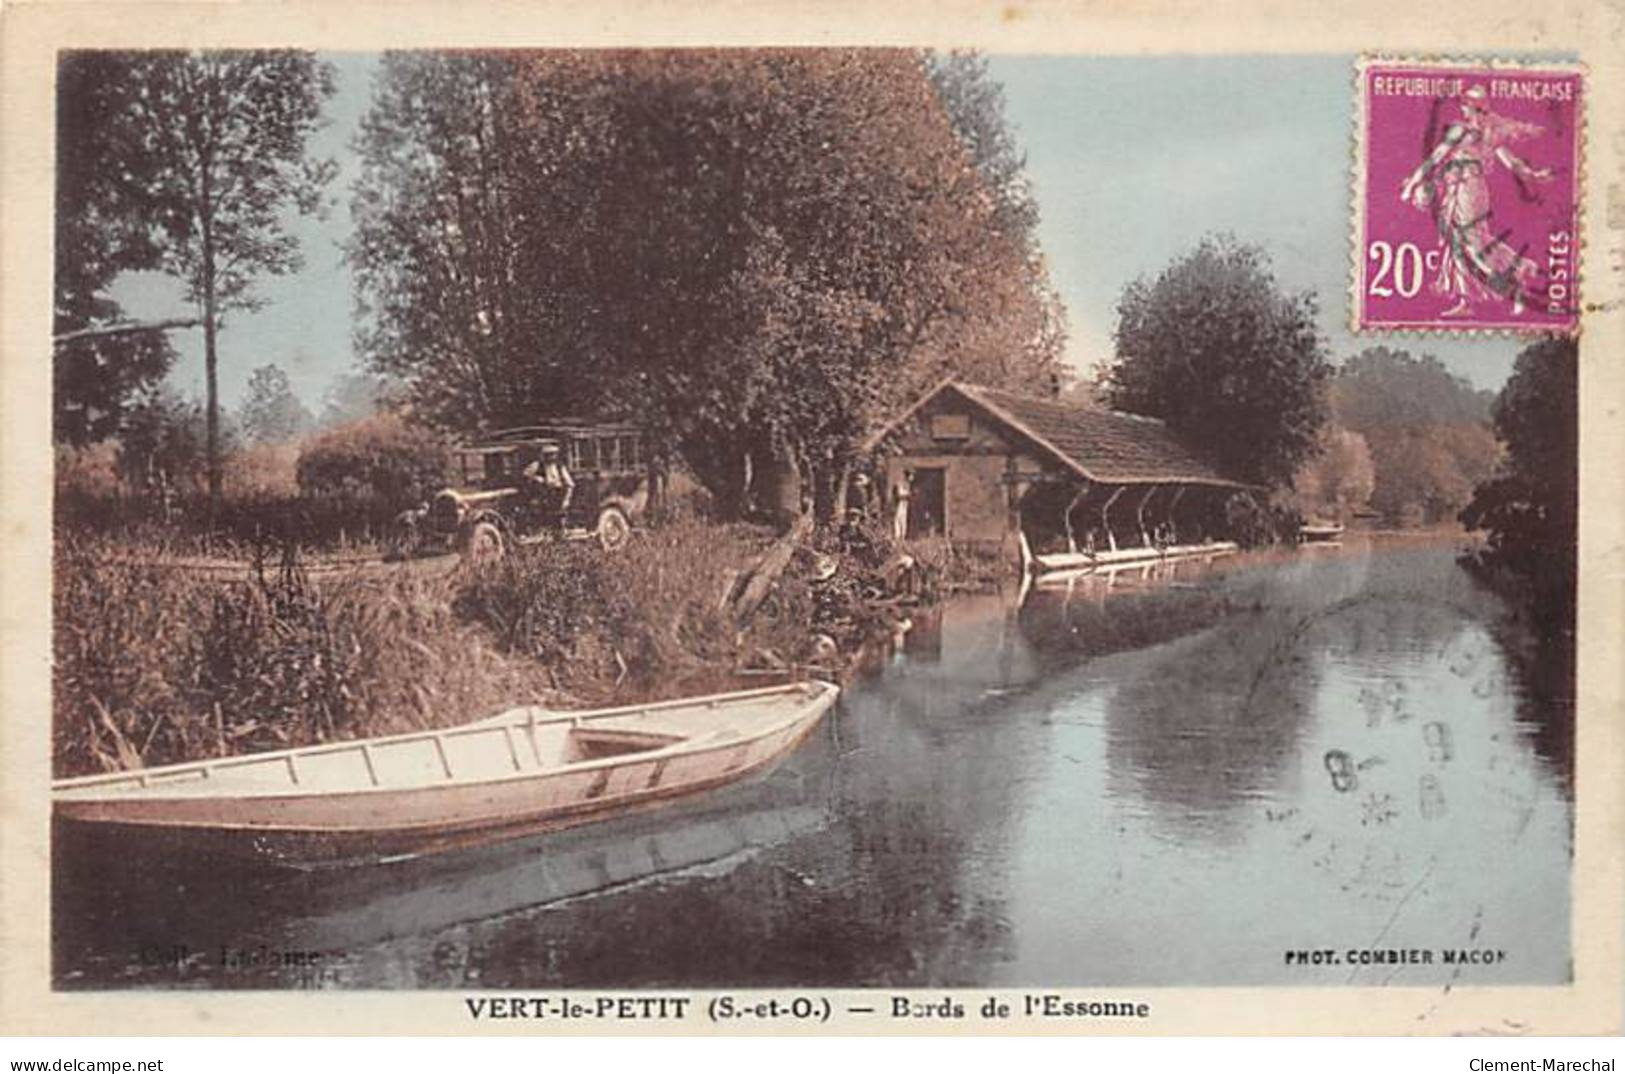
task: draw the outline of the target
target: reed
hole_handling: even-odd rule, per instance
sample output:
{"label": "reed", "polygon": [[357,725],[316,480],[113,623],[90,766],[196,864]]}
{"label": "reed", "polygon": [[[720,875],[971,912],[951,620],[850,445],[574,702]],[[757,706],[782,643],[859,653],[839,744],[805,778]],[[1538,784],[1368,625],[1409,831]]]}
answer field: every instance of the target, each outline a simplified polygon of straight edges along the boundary
{"label": "reed", "polygon": [[308,576],[293,545],[280,557],[261,557],[250,579],[227,581],[163,564],[174,540],[57,531],[54,592],[53,743],[55,773],[64,776],[457,724],[525,703],[561,707],[659,698],[724,684],[736,668],[765,652],[787,663],[802,658],[818,613],[808,584],[789,575],[748,624],[734,624],[724,599],[729,580],[772,539],[765,529],[709,525],[692,519],[642,534],[630,550],[609,556],[590,543],[551,543],[520,550],[495,564],[432,577],[401,571]]}
{"label": "reed", "polygon": [[685,518],[647,531],[623,554],[606,555],[591,543],[549,543],[526,549],[465,575],[454,600],[455,611],[465,621],[482,625],[505,653],[530,657],[546,665],[562,689],[599,701],[652,699],[681,693],[701,676],[732,670],[756,654],[770,653],[789,663],[804,655],[815,620],[812,596],[793,573],[781,578],[770,600],[744,625],[734,622],[728,600],[732,583],[773,539],[770,530],[748,525],[718,525]]}
{"label": "reed", "polygon": [[451,610],[458,579],[340,577],[315,583],[294,563],[265,567],[248,581],[226,581],[158,565],[158,547],[90,536],[58,540],[53,601],[53,760],[58,776],[104,771],[458,723],[517,704],[567,704],[544,665],[505,654],[483,628],[460,620]]}

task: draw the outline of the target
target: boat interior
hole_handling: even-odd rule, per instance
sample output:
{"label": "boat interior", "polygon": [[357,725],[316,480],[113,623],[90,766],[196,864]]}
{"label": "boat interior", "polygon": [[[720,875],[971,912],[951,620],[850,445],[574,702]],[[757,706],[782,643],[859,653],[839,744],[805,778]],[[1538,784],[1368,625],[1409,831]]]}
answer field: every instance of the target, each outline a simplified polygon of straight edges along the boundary
{"label": "boat interior", "polygon": [[304,792],[323,793],[373,789],[409,788],[497,779],[561,769],[687,745],[699,748],[749,738],[794,717],[808,702],[809,694],[801,688],[771,688],[695,701],[572,715],[535,707],[515,709],[480,722],[450,728],[63,781],[54,790],[59,797],[105,797],[110,794],[217,795]]}

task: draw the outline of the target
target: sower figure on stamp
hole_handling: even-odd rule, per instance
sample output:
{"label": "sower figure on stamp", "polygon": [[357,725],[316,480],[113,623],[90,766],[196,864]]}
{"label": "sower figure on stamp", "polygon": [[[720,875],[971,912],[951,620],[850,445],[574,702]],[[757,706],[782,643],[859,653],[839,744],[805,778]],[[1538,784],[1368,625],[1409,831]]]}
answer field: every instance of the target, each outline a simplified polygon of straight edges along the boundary
{"label": "sower figure on stamp", "polygon": [[532,499],[543,525],[553,525],[561,534],[564,530],[567,511],[575,488],[573,477],[563,462],[557,445],[545,444],[522,472],[526,492]]}
{"label": "sower figure on stamp", "polygon": [[1508,148],[1512,143],[1541,133],[1541,127],[1495,114],[1484,105],[1487,95],[1483,85],[1474,85],[1461,93],[1459,121],[1448,126],[1439,142],[1402,184],[1399,197],[1406,203],[1432,212],[1440,237],[1440,260],[1433,290],[1441,295],[1455,295],[1455,303],[1441,315],[1454,318],[1470,311],[1471,302],[1497,296],[1511,302],[1514,315],[1523,313],[1537,264],[1505,242],[1495,223],[1489,177],[1496,164],[1508,169],[1521,184],[1550,181],[1552,170],[1532,166]]}

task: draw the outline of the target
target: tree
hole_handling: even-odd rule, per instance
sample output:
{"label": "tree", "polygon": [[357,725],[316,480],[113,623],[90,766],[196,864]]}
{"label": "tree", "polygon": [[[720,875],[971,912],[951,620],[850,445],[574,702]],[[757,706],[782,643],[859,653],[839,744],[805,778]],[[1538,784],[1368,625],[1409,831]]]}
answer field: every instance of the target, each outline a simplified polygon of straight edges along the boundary
{"label": "tree", "polygon": [[296,240],[286,229],[287,211],[319,212],[321,190],[335,170],[331,162],[316,162],[307,155],[307,142],[319,124],[323,101],[334,91],[331,69],[308,52],[277,50],[195,52],[156,51],[133,54],[128,61],[134,90],[119,120],[146,175],[140,198],[164,267],[184,283],[189,299],[197,305],[204,328],[208,475],[211,512],[220,496],[221,457],[217,376],[219,331],[227,313],[261,307],[253,286],[260,277],[292,273],[301,263]]}
{"label": "tree", "polygon": [[[159,251],[143,223],[141,189],[153,163],[136,150],[128,124],[121,121],[135,92],[126,52],[67,51],[60,54],[57,75],[57,109],[53,331],[57,336],[123,320],[123,311],[106,293],[115,278],[124,271],[157,267]],[[175,355],[163,332],[130,332],[104,336],[87,336],[56,344],[53,357],[53,438],[81,445],[110,436],[119,430],[132,401],[163,378]]]}
{"label": "tree", "polygon": [[1488,422],[1494,393],[1475,389],[1467,380],[1450,372],[1435,356],[1425,354],[1418,358],[1408,352],[1380,346],[1367,349],[1342,364],[1331,386],[1332,407],[1340,424],[1368,435],[1394,427],[1417,427],[1436,424],[1472,424]]}
{"label": "tree", "polygon": [[251,375],[239,413],[239,423],[248,442],[266,444],[289,442],[311,427],[313,416],[294,392],[287,374],[273,362],[257,368]]}
{"label": "tree", "polygon": [[1302,509],[1311,514],[1320,513],[1342,520],[1351,511],[1364,506],[1370,499],[1375,486],[1375,475],[1372,455],[1367,440],[1360,434],[1332,424],[1323,429],[1320,450],[1300,466],[1293,479],[1293,487]]}
{"label": "tree", "polygon": [[1475,485],[1494,471],[1500,452],[1488,425],[1493,394],[1476,389],[1463,378],[1451,373],[1437,358],[1385,347],[1371,347],[1345,362],[1331,384],[1330,399],[1336,421],[1365,437],[1371,447],[1375,473],[1371,505],[1392,524],[1430,522],[1452,518],[1467,502]]}
{"label": "tree", "polygon": [[[207,420],[202,408],[195,400],[184,398],[161,386],[145,393],[131,405],[119,442],[118,466],[125,483],[131,488],[151,493],[193,491],[201,479],[206,479],[207,457]],[[231,437],[229,430],[221,437],[229,444]]]}
{"label": "tree", "polygon": [[516,58],[506,53],[411,52],[386,53],[357,143],[362,172],[351,193],[354,229],[345,251],[356,277],[357,349],[373,371],[402,380],[416,409],[449,428],[461,431],[533,417],[550,396],[555,414],[577,407],[579,401],[562,396],[554,375],[561,356],[543,347],[540,333],[526,327],[524,298],[540,281],[521,281],[516,270],[521,237],[516,228],[516,199],[527,165],[520,125]]}
{"label": "tree", "polygon": [[1066,314],[1064,304],[1050,277],[1038,236],[1039,209],[1022,153],[1006,114],[1003,87],[992,80],[985,55],[969,51],[956,51],[946,54],[926,53],[926,68],[953,129],[994,201],[992,223],[1001,236],[1015,244],[1025,262],[1028,276],[1024,286],[1039,300],[1039,338],[1028,347],[1011,353],[1007,358],[1031,363],[1030,368],[985,377],[989,382],[1010,381],[1021,387],[1050,389],[1046,394],[1058,394],[1069,374],[1058,361],[1066,345]]}
{"label": "tree", "polygon": [[1488,531],[1491,560],[1510,568],[1541,587],[1561,619],[1567,614],[1567,629],[1571,629],[1578,526],[1578,347],[1573,339],[1550,339],[1528,345],[1517,357],[1512,374],[1498,396],[1494,409],[1494,430],[1507,452],[1502,474],[1479,484],[1460,517],[1466,527]]}
{"label": "tree", "polygon": [[394,509],[427,500],[447,480],[447,446],[428,430],[408,424],[395,414],[378,414],[327,429],[304,445],[297,462],[297,481],[306,494],[370,498]]}
{"label": "tree", "polygon": [[1393,525],[1429,524],[1451,519],[1470,498],[1475,484],[1494,469],[1499,452],[1493,434],[1484,426],[1427,425],[1392,429],[1371,439],[1375,484],[1370,506]]}
{"label": "tree", "polygon": [[921,55],[877,50],[566,52],[493,57],[389,56],[362,139],[364,170],[353,206],[358,235],[351,245],[365,326],[359,344],[374,368],[405,380],[415,411],[452,426],[507,423],[573,413],[634,417],[647,425],[654,448],[682,457],[725,507],[742,502],[747,474],[801,473],[828,503],[857,444],[876,420],[949,370],[998,384],[1047,385],[1058,365],[1057,317],[1028,236],[1009,230],[996,195],[952,125]]}
{"label": "tree", "polygon": [[1316,324],[1316,300],[1311,293],[1286,294],[1278,287],[1264,250],[1227,236],[1209,237],[1153,280],[1139,279],[1127,285],[1119,302],[1115,360],[1108,370],[1107,389],[1114,408],[1159,418],[1238,478],[1263,485],[1283,485],[1315,450],[1326,414],[1325,383],[1331,372]]}
{"label": "tree", "polygon": [[1001,233],[1019,239],[1031,253],[1037,250],[1036,231],[1040,216],[1025,163],[1005,115],[1003,88],[990,79],[986,57],[974,52],[956,51],[945,54],[927,53],[926,69],[951,125],[987,189],[995,199],[996,226]]}

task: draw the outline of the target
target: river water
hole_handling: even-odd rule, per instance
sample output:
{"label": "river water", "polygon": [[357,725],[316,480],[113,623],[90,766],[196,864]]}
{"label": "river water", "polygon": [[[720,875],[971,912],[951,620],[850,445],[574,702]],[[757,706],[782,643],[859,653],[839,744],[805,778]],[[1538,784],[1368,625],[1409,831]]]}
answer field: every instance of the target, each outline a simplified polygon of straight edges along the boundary
{"label": "river water", "polygon": [[[1329,548],[1245,555],[958,600],[916,618],[883,668],[852,685],[821,730],[772,775],[669,809],[538,838],[385,866],[302,874],[237,871],[217,861],[146,868],[62,849],[55,864],[53,933],[57,987],[617,988],[624,987],[1558,983],[1570,980],[1569,902],[1572,849],[1571,700],[1550,694],[1552,653],[1522,634],[1510,609],[1456,567],[1454,541],[1372,537]],[[1406,951],[1411,962],[1365,962],[1367,951]]]}

